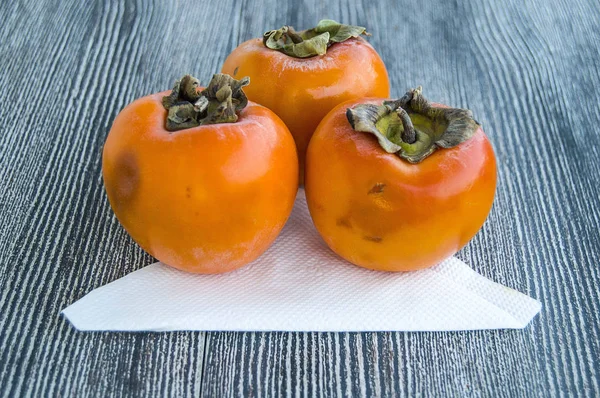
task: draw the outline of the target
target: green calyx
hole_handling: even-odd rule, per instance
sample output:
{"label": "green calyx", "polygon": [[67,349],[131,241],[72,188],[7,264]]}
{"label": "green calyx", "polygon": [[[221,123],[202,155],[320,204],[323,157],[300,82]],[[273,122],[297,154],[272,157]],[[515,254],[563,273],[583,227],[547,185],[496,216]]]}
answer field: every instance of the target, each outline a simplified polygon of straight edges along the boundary
{"label": "green calyx", "polygon": [[251,80],[247,77],[237,80],[226,74],[215,74],[206,88],[201,90],[199,80],[188,74],[176,81],[171,94],[162,98],[162,104],[168,112],[166,123],[166,130],[175,131],[203,125],[222,123],[232,123],[238,120],[237,112],[241,111],[247,104],[248,100],[242,88],[248,85]]}
{"label": "green calyx", "polygon": [[273,30],[266,32],[263,36],[263,43],[267,48],[278,51],[290,56],[298,58],[306,58],[318,55],[324,55],[328,47],[335,43],[343,42],[351,38],[355,38],[361,35],[369,35],[364,27],[341,24],[335,21],[327,19],[322,19],[315,28],[297,32],[290,26],[284,26],[277,30]]}
{"label": "green calyx", "polygon": [[468,140],[472,137],[480,126],[474,119],[470,110],[455,108],[448,108],[431,105],[429,101],[423,97],[421,86],[410,90],[401,98],[394,101],[384,101],[382,105],[366,104],[359,104],[352,108],[347,109],[346,115],[350,124],[355,131],[371,133],[376,136],[382,148],[389,153],[394,153],[411,163],[419,163],[440,148],[450,148]]}

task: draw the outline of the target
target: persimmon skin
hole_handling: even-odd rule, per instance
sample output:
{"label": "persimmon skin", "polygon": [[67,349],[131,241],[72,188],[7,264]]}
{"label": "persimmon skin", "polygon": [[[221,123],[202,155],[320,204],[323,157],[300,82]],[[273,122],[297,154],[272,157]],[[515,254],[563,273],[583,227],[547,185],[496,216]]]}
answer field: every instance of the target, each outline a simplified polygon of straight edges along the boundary
{"label": "persimmon skin", "polygon": [[107,194],[115,215],[130,235],[143,249],[162,262],[182,270],[197,273],[221,273],[236,269],[256,259],[271,245],[284,225],[292,210],[298,186],[298,166],[293,138],[282,121],[267,108],[251,102],[241,111],[237,122],[202,126],[174,132],[167,131],[164,126],[167,113],[160,102],[164,92],[139,99],[130,104],[116,118],[104,145],[102,169]]}
{"label": "persimmon skin", "polygon": [[322,118],[337,105],[345,101],[367,97],[389,97],[390,86],[387,71],[383,62],[377,53],[367,41],[359,37],[331,45],[325,55],[306,58],[295,58],[265,47],[260,39],[252,39],[241,44],[228,56],[222,68],[222,72],[235,76],[249,76],[252,83],[244,90],[249,99],[267,107],[276,113],[286,124],[293,136],[296,143],[302,180],[306,150],[312,135]]}
{"label": "persimmon skin", "polygon": [[338,106],[325,117],[315,132],[308,148],[305,181],[305,186],[308,208],[317,230],[331,249],[346,260],[358,266],[381,271],[410,271],[431,267],[456,253],[474,236],[484,223],[492,206],[496,185],[496,162],[491,144],[480,127],[471,139],[450,149],[439,149],[419,164],[411,164],[396,155],[385,152],[372,134],[353,131],[345,115],[346,109],[360,103],[382,104],[383,98],[347,102]]}

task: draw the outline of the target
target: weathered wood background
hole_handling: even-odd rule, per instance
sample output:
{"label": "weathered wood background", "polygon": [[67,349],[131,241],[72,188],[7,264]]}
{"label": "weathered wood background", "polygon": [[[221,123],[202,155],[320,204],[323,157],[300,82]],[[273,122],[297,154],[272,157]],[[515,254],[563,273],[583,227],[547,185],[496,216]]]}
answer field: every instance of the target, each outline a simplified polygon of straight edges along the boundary
{"label": "weathered wood background", "polygon": [[[596,0],[546,1],[425,2],[395,1],[283,1],[148,2],[140,1],[89,2],[75,1],[0,2],[0,395],[81,397],[326,395],[331,396],[514,396],[599,395],[600,349],[600,160],[600,3]],[[101,181],[101,149],[112,120],[122,107],[136,97],[168,88],[178,76],[190,71],[206,81],[238,43],[288,22],[301,29],[315,24],[322,16],[368,27],[374,35],[369,39],[389,67],[394,96],[421,83],[430,99],[472,109],[493,142],[499,162],[498,197],[486,226],[458,256],[485,276],[542,300],[543,310],[527,329],[447,333],[78,333],[57,313],[91,290],[153,262],[124,232],[110,211]]]}

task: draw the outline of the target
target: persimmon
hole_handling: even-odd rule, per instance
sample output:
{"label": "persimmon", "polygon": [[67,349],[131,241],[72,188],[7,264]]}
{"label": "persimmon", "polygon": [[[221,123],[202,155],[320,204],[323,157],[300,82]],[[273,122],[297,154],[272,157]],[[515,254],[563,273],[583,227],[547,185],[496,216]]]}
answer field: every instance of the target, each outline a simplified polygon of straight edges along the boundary
{"label": "persimmon", "polygon": [[317,230],[331,249],[349,262],[366,268],[387,271],[408,271],[431,267],[459,251],[481,228],[492,206],[496,184],[496,161],[490,142],[469,110],[449,108],[443,105],[428,103],[419,87],[396,101],[374,98],[347,102],[338,106],[325,117],[312,137],[307,154],[305,188],[308,207]]}
{"label": "persimmon", "polygon": [[294,141],[285,124],[270,110],[247,100],[242,88],[248,84],[248,79],[236,80],[226,75],[216,74],[206,89],[200,87],[198,80],[188,75],[177,82],[173,90],[140,98],[123,109],[115,119],[104,146],[102,168],[107,195],[116,217],[131,236],[143,249],[162,262],[179,269],[197,273],[219,273],[239,268],[260,256],[276,238],[291,212],[298,187],[298,166]]}
{"label": "persimmon", "polygon": [[245,90],[249,99],[267,107],[276,113],[290,129],[296,143],[300,165],[300,179],[302,184],[306,148],[315,129],[323,117],[337,105],[348,100],[366,97],[389,97],[389,81],[385,66],[375,49],[360,36],[367,33],[364,27],[343,25],[331,20],[322,20],[315,28],[297,32],[290,25],[266,32],[263,37],[247,41],[238,46],[227,58],[221,72],[236,76],[249,76],[254,84]]}

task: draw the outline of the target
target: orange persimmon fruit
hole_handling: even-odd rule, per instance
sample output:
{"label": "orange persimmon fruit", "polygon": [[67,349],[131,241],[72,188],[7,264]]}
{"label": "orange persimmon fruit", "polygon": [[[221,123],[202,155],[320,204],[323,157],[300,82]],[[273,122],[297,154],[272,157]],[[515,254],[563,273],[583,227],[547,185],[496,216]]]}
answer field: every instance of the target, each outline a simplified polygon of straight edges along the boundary
{"label": "orange persimmon fruit", "polygon": [[366,268],[387,271],[408,271],[430,267],[449,257],[466,245],[482,226],[492,206],[496,184],[496,162],[491,144],[478,123],[473,120],[470,111],[430,103],[423,97],[420,87],[409,91],[401,100],[365,99],[341,104],[329,113],[319,125],[308,146],[305,181],[305,189],[309,210],[317,230],[331,249],[349,262]]}
{"label": "orange persimmon fruit", "polygon": [[294,141],[285,124],[270,110],[246,99],[242,87],[248,83],[247,79],[238,81],[226,75],[216,74],[207,89],[200,87],[197,80],[188,75],[177,82],[172,92],[163,92],[138,99],[123,109],[115,119],[104,146],[102,168],[107,195],[116,216],[128,233],[143,249],[162,262],[179,269],[196,273],[222,273],[241,267],[259,257],[274,241],[291,213],[298,187],[298,166]]}
{"label": "orange persimmon fruit", "polygon": [[264,37],[247,41],[238,46],[225,60],[222,71],[233,76],[249,76],[254,83],[245,90],[249,99],[267,107],[276,113],[288,127],[296,143],[300,165],[300,179],[302,183],[306,149],[312,134],[323,117],[337,105],[348,100],[366,97],[389,97],[389,83],[387,71],[383,62],[372,46],[360,36],[366,33],[365,28],[341,24],[330,20],[322,20],[315,28],[298,32],[287,26],[264,33]]}

